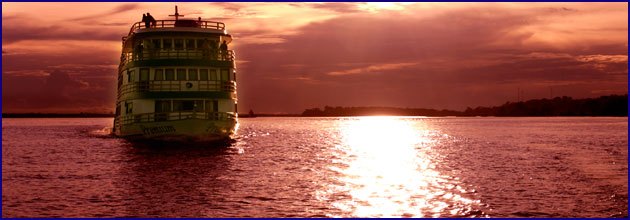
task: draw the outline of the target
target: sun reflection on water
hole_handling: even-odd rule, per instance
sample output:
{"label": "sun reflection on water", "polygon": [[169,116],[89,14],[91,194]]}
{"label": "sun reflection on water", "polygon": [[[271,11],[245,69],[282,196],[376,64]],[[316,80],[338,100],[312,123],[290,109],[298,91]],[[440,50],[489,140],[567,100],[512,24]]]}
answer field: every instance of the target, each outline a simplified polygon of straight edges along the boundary
{"label": "sun reflection on water", "polygon": [[466,193],[451,177],[442,175],[437,171],[432,156],[436,140],[434,133],[430,131],[419,121],[393,117],[362,117],[344,120],[340,125],[340,133],[343,138],[343,144],[337,145],[333,165],[329,168],[337,173],[336,177],[337,183],[329,186],[327,190],[319,191],[317,196],[321,199],[331,201],[334,208],[341,210],[339,215],[331,214],[330,217],[426,217],[457,216],[470,211],[471,204],[480,202],[462,197],[460,193]]}

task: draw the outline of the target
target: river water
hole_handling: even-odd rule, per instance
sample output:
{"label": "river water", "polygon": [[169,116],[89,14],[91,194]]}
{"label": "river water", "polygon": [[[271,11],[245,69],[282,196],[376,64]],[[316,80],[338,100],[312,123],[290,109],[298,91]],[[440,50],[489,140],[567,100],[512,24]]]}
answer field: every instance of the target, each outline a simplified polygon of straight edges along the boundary
{"label": "river water", "polygon": [[2,217],[628,217],[628,118],[429,118],[407,117],[357,117],[351,118],[241,118],[235,140],[229,143],[205,145],[146,143],[131,143],[108,135],[113,118],[2,119]]}

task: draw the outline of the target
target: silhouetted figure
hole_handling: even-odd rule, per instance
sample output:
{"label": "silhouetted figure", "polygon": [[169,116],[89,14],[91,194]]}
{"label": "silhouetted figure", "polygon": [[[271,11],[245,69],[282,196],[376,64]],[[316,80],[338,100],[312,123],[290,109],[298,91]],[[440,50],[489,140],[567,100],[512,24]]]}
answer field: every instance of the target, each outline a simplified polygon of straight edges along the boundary
{"label": "silhouetted figure", "polygon": [[224,40],[222,44],[221,43],[220,47],[221,52],[222,60],[227,60],[228,47],[226,41]]}
{"label": "silhouetted figure", "polygon": [[149,28],[150,26],[150,22],[147,16],[145,15],[147,14],[143,14],[142,22],[145,24],[145,28]]}
{"label": "silhouetted figure", "polygon": [[249,117],[255,117],[253,110],[250,109],[249,113]]}
{"label": "silhouetted figure", "polygon": [[147,12],[147,19],[150,23],[151,28],[152,27],[156,27],[156,20],[150,15],[151,14]]}

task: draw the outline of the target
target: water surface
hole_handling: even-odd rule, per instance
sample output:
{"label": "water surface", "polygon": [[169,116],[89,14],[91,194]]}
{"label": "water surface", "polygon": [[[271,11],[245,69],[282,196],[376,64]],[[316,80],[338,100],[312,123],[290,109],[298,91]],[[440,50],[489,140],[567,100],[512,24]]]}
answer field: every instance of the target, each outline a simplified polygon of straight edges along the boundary
{"label": "water surface", "polygon": [[2,119],[2,217],[627,217],[628,143],[627,118],[424,118],[402,117],[360,117],[353,118],[239,118],[240,125],[234,142],[210,145],[131,143],[108,135],[112,118],[38,119]]}

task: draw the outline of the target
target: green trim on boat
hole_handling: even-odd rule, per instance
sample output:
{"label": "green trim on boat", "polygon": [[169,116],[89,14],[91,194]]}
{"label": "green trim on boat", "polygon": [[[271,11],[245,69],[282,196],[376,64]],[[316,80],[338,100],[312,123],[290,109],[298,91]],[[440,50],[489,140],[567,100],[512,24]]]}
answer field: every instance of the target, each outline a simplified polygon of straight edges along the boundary
{"label": "green trim on boat", "polygon": [[216,92],[218,91],[208,92],[193,91],[187,92],[181,92],[132,92],[125,95],[121,97],[118,101],[123,101],[137,99],[156,99],[179,98],[199,98],[220,99],[236,99],[236,93],[224,92]]}
{"label": "green trim on boat", "polygon": [[152,60],[147,60],[131,61],[126,65],[122,68],[146,67],[153,66],[203,66],[223,68],[234,68],[234,62],[232,61],[202,60],[204,59],[156,59]]}

